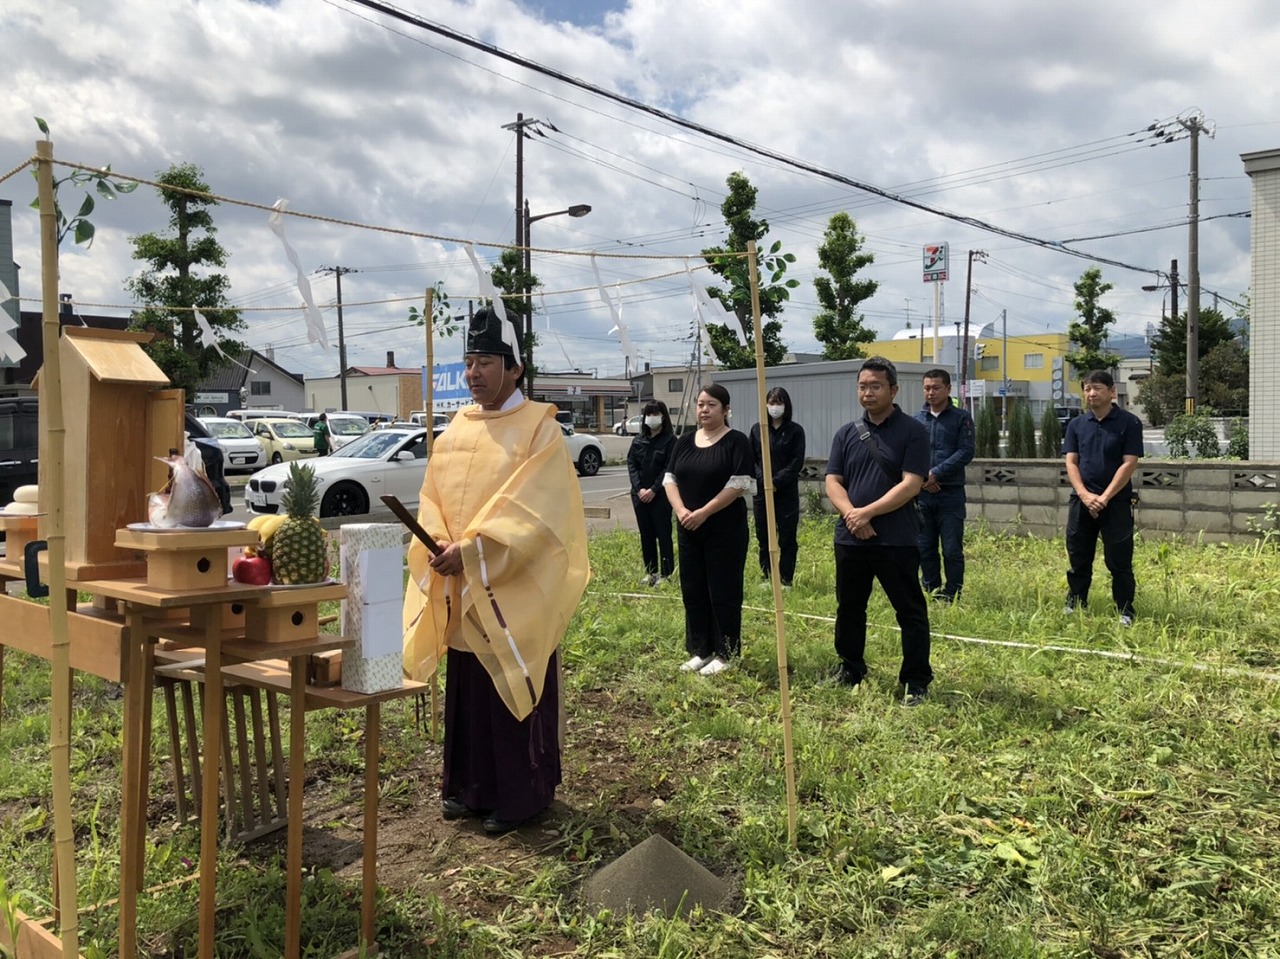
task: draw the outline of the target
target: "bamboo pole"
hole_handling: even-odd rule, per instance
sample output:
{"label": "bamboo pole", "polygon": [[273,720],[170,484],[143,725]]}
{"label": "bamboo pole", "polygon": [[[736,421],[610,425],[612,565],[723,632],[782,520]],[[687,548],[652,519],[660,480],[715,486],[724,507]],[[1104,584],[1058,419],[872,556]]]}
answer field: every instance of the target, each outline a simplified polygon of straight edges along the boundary
{"label": "bamboo pole", "polygon": [[[434,288],[428,287],[425,291],[424,320],[426,348],[425,353],[427,374],[425,378],[423,404],[427,420],[426,447],[429,461],[434,449],[434,363],[433,304]],[[438,704],[439,696],[438,663],[437,668],[432,674],[430,680],[430,704],[431,736],[433,743],[438,737]]]}
{"label": "bamboo pole", "polygon": [[43,370],[41,378],[40,403],[45,432],[44,456],[48,459],[39,495],[43,507],[49,567],[51,646],[51,754],[55,831],[55,868],[59,879],[58,906],[61,918],[61,938],[64,956],[79,956],[77,894],[71,799],[70,768],[71,679],[66,591],[64,500],[64,454],[65,436],[59,346],[58,288],[59,278],[56,203],[52,165],[53,145],[46,139],[36,142],[41,237]]}
{"label": "bamboo pole", "polygon": [[770,575],[774,605],[776,642],[784,752],[784,767],[787,796],[788,826],[788,843],[794,849],[797,845],[797,802],[785,626],[780,575],[780,560],[773,495],[772,463],[768,429],[769,420],[766,409],[765,364],[759,293],[759,283],[755,240],[748,241],[748,262],[751,291],[761,445],[767,526],[770,545]]}

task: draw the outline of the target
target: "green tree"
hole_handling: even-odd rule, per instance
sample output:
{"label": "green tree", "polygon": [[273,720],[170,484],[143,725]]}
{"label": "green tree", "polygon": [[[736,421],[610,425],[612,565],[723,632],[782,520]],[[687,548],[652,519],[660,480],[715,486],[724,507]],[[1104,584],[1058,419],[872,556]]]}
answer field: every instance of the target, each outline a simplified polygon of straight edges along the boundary
{"label": "green tree", "polygon": [[1011,458],[1035,458],[1037,452],[1034,423],[1028,404],[1020,401],[1014,408],[1007,439],[1007,455]]}
{"label": "green tree", "polygon": [[1163,373],[1158,370],[1141,382],[1138,388],[1137,397],[1147,420],[1154,427],[1162,427],[1169,423],[1171,419],[1185,409],[1185,373],[1169,374]]}
{"label": "green tree", "polygon": [[712,348],[720,364],[729,369],[752,367],[755,362],[749,266],[745,255],[750,240],[757,241],[757,266],[764,356],[767,365],[778,365],[786,354],[786,347],[781,338],[782,323],[777,317],[799,280],[783,280],[789,264],[795,262],[794,254],[781,252],[781,241],[776,241],[764,252],[763,240],[769,229],[767,221],[753,218],[758,191],[741,171],[735,171],[726,180],[729,192],[720,208],[730,232],[725,246],[706,248],[701,252],[713,272],[728,284],[728,288],[708,287],[707,292],[718,299],[737,319],[746,342],[745,347],[732,330],[721,324],[708,325],[708,332]]}
{"label": "green tree", "polygon": [[[1185,312],[1178,316],[1164,318],[1158,331],[1151,340],[1155,366],[1161,373],[1186,375],[1186,338],[1187,316]],[[1235,337],[1231,322],[1219,311],[1211,308],[1202,310],[1199,315],[1197,344],[1199,357],[1202,361],[1216,347],[1232,341]],[[1205,381],[1202,370],[1199,385]]]}
{"label": "green tree", "polygon": [[1207,414],[1199,410],[1193,415],[1182,413],[1175,415],[1165,429],[1165,437],[1171,458],[1185,458],[1190,455],[1189,448],[1194,446],[1199,458],[1216,458],[1220,456],[1220,445],[1215,427]]}
{"label": "green tree", "polygon": [[1249,459],[1249,432],[1247,419],[1235,418],[1232,422],[1229,430],[1227,455],[1232,458],[1243,459]]}
{"label": "green tree", "polygon": [[1117,366],[1122,359],[1119,355],[1105,351],[1108,329],[1114,322],[1115,318],[1112,311],[1100,305],[1100,298],[1113,288],[1113,284],[1102,281],[1100,267],[1090,267],[1081,276],[1074,286],[1076,295],[1075,306],[1078,316],[1069,326],[1069,339],[1078,348],[1067,353],[1065,359],[1081,375],[1096,369],[1109,370]]}
{"label": "green tree", "polygon": [[1000,428],[999,417],[994,405],[990,400],[984,400],[980,406],[975,421],[975,456],[982,458],[993,458],[999,456],[1000,436]]}
{"label": "green tree", "polygon": [[1038,443],[1038,452],[1039,458],[1048,459],[1055,459],[1062,455],[1061,450],[1063,437],[1062,430],[1055,408],[1051,405],[1047,405],[1041,419],[1041,425]]}
{"label": "green tree", "polygon": [[878,285],[876,280],[854,278],[858,271],[874,262],[875,254],[862,251],[866,238],[858,234],[855,221],[844,211],[832,216],[825,231],[823,244],[817,249],[819,266],[831,275],[814,277],[814,287],[822,310],[814,316],[813,325],[816,338],[824,345],[823,358],[829,360],[853,359],[865,355],[860,344],[872,342],[877,334],[864,325],[864,316],[857,312],[858,305],[876,292]]}
{"label": "green tree", "polygon": [[1247,414],[1249,409],[1249,371],[1250,357],[1243,344],[1236,338],[1215,346],[1202,357],[1199,368],[1199,395],[1203,404],[1210,406],[1221,414]]}
{"label": "green tree", "polygon": [[226,266],[227,254],[215,238],[216,231],[209,208],[218,202],[204,195],[210,192],[200,168],[192,164],[174,165],[158,176],[159,195],[170,211],[169,234],[148,233],[132,237],[133,259],[149,264],[142,273],[127,280],[125,286],[144,307],[132,313],[130,329],[155,332],[158,336],[144,347],[174,385],[191,395],[200,382],[227,362],[212,345],[203,344],[192,308],[198,308],[218,336],[223,350],[232,357],[245,351],[244,344],[222,336],[246,328],[238,312],[226,305],[230,282],[227,275],[210,270]]}

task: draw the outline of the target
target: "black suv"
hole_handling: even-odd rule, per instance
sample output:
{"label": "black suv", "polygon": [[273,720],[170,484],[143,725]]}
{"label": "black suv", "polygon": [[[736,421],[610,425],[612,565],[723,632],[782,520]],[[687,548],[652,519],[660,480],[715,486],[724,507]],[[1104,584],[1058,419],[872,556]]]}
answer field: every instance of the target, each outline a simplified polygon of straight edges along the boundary
{"label": "black suv", "polygon": [[1061,431],[1065,434],[1067,426],[1071,419],[1082,414],[1083,410],[1078,407],[1055,406],[1055,413],[1058,420]]}

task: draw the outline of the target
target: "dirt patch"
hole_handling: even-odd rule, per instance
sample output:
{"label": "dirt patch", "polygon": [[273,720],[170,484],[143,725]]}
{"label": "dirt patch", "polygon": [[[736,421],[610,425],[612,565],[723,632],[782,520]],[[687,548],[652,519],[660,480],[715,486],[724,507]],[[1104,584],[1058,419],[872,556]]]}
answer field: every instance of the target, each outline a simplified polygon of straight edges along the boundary
{"label": "dirt patch", "polygon": [[[476,880],[488,871],[505,878],[535,875],[550,858],[579,863],[583,832],[597,817],[623,827],[615,839],[606,829],[595,829],[589,855],[616,855],[656,830],[646,825],[653,812],[675,791],[670,775],[655,784],[655,768],[631,746],[649,739],[656,719],[645,704],[618,700],[606,691],[577,692],[562,759],[563,780],[552,807],[516,832],[497,838],[485,834],[479,819],[445,822],[440,813],[441,747],[424,737],[420,756],[411,767],[383,777],[379,822],[378,883],[392,892],[409,891],[437,896],[446,908],[462,916],[491,920],[508,904],[510,893],[495,892],[495,886],[511,889],[511,882],[492,884]],[[359,881],[363,810],[359,793],[360,773],[324,777],[307,784],[304,860],[308,867],[328,868],[349,881]]]}

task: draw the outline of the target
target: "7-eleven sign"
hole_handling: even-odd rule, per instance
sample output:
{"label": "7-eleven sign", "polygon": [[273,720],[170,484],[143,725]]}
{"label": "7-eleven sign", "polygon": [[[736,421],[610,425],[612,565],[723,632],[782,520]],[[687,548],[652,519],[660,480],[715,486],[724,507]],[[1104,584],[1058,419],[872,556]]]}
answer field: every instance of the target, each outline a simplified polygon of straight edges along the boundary
{"label": "7-eleven sign", "polygon": [[923,246],[923,281],[928,283],[948,280],[949,243],[927,245]]}

